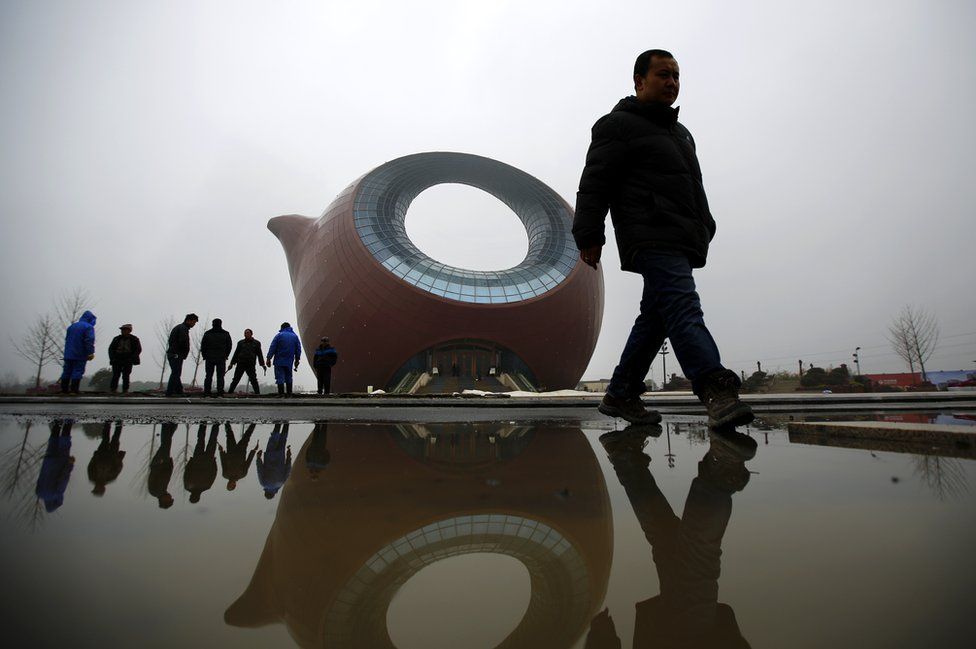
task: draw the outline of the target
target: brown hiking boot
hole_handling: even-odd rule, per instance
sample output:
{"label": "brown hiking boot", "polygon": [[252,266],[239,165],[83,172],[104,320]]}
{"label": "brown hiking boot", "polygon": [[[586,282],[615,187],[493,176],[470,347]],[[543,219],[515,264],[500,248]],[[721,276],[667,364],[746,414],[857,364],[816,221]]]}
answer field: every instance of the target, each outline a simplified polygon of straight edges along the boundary
{"label": "brown hiking boot", "polygon": [[745,425],[754,419],[753,410],[739,399],[739,389],[741,382],[738,376],[733,372],[727,369],[721,369],[713,372],[702,379],[695,391],[697,395],[706,408],[709,418],[709,426],[716,428],[740,425]]}
{"label": "brown hiking boot", "polygon": [[662,420],[661,416],[657,411],[647,410],[639,396],[628,399],[620,399],[606,393],[598,409],[602,413],[611,417],[618,417],[634,424],[657,424]]}
{"label": "brown hiking boot", "polygon": [[645,466],[650,462],[650,458],[643,452],[649,437],[659,437],[662,433],[662,426],[655,424],[634,424],[622,430],[611,431],[600,436],[599,440],[607,453],[611,463],[615,466],[622,463],[634,463]]}

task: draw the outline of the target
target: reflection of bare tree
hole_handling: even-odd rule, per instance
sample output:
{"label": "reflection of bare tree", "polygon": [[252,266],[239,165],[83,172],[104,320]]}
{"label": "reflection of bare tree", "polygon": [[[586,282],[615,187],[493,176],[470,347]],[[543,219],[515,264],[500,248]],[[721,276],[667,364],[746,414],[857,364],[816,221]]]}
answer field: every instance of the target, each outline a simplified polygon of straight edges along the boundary
{"label": "reflection of bare tree", "polygon": [[191,386],[195,387],[197,384],[197,378],[201,362],[203,362],[201,345],[206,326],[202,323],[209,322],[209,313],[203,321],[197,324],[191,332],[191,348],[189,360],[193,363],[194,369]]}
{"label": "reflection of bare tree", "polygon": [[937,495],[940,500],[957,499],[968,494],[968,485],[963,467],[958,459],[933,456],[913,455],[912,460],[914,467],[914,473]]}
{"label": "reflection of bare tree", "polygon": [[131,480],[132,487],[137,491],[142,498],[146,498],[150,497],[147,479],[149,475],[152,458],[155,452],[155,446],[158,424],[154,423],[148,441],[144,442],[138,452],[141,452],[148,448],[144,461],[140,462],[139,467]]}
{"label": "reflection of bare tree", "polygon": [[28,442],[33,422],[28,421],[25,425],[24,436],[20,443],[9,448],[0,453],[0,495],[14,503],[10,510],[12,519],[19,521],[33,531],[44,519],[42,502],[36,497],[34,489],[34,480],[45,453],[45,445],[34,446]]}

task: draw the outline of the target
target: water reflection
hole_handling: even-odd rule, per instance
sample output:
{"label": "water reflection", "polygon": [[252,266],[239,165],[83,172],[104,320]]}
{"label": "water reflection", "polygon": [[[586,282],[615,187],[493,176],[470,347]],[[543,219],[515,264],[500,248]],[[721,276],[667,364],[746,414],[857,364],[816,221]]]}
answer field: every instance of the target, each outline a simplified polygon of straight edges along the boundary
{"label": "water reflection", "polygon": [[235,439],[234,433],[229,424],[225,425],[225,446],[219,446],[222,471],[222,477],[227,480],[227,491],[235,490],[238,482],[246,477],[258,448],[257,442],[248,453],[249,444],[255,430],[256,424],[250,423],[239,441]]}
{"label": "water reflection", "polygon": [[[204,421],[198,425],[196,443],[193,453],[184,467],[184,488],[189,494],[189,502],[194,503],[200,502],[203,493],[211,488],[216,478],[217,472],[217,464],[216,455],[218,439],[219,423],[211,424],[209,438],[207,434],[207,425]],[[226,429],[230,430],[230,424],[225,424]]]}
{"label": "water reflection", "polygon": [[[603,435],[600,440],[607,452],[615,473],[625,491],[651,550],[660,585],[660,595],[637,603],[633,647],[750,647],[740,632],[732,607],[718,601],[718,581],[720,574],[721,543],[732,512],[732,495],[748,485],[750,474],[744,463],[755,455],[756,444],[750,437],[731,430],[710,434],[710,447],[698,464],[697,476],[692,480],[681,518],[676,515],[649,471],[650,457],[643,452],[648,436],[660,436],[660,426],[633,427]],[[590,649],[619,648],[621,644],[608,611],[604,610],[593,619],[586,643]]]}
{"label": "water reflection", "polygon": [[253,628],[282,621],[300,646],[391,647],[386,611],[401,586],[424,567],[449,557],[487,553],[507,555],[521,561],[530,573],[532,595],[525,615],[500,647],[569,647],[582,636],[605,595],[611,558],[612,520],[604,479],[590,446],[579,427],[547,426],[521,427],[493,424],[413,425],[372,425],[366,435],[362,426],[318,423],[299,454],[308,470],[294,472],[284,487],[274,522],[248,588],[224,613],[228,625]]}
{"label": "water reflection", "polygon": [[115,429],[112,433],[112,421],[105,421],[100,432],[100,442],[93,455],[88,465],[88,477],[93,486],[92,493],[97,496],[103,496],[108,484],[116,480],[123,468],[123,460],[126,454],[120,447],[123,424],[120,420],[115,423]]}
{"label": "water reflection", "polygon": [[257,475],[262,488],[267,499],[272,499],[286,482],[291,472],[292,455],[291,448],[288,444],[289,422],[275,423],[265,450],[257,453]]}
{"label": "water reflection", "polygon": [[169,485],[174,468],[174,462],[171,456],[172,441],[178,425],[173,422],[165,422],[161,425],[160,440],[160,445],[150,460],[147,484],[149,494],[157,499],[159,507],[163,509],[169,509],[174,503],[174,498],[169,492]]}
{"label": "water reflection", "polygon": [[63,420],[52,420],[49,424],[50,432],[38,479],[35,493],[44,504],[45,510],[49,513],[53,512],[63,505],[65,492],[67,488],[75,459],[70,453],[72,443],[71,432],[74,421],[70,419]]}

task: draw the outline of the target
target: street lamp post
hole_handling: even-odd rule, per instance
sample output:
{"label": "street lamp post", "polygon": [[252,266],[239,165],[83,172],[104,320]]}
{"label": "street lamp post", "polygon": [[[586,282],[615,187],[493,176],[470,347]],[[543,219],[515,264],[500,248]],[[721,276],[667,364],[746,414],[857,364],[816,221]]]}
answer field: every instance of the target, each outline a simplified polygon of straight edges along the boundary
{"label": "street lamp post", "polygon": [[668,344],[666,340],[662,345],[661,349],[659,353],[662,358],[663,375],[662,384],[662,392],[667,382],[666,363],[666,356],[670,353],[668,350]]}
{"label": "street lamp post", "polygon": [[856,366],[857,370],[857,375],[862,376],[859,361],[859,351],[861,348],[857,345],[852,356]]}

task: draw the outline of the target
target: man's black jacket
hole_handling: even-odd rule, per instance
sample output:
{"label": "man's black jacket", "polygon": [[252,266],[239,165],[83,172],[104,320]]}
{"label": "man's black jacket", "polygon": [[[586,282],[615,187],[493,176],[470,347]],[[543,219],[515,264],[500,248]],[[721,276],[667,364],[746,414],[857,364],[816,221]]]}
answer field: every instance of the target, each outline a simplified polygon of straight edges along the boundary
{"label": "man's black jacket", "polygon": [[167,354],[170,356],[176,356],[182,359],[186,359],[190,351],[190,340],[189,327],[184,323],[177,324],[171,331],[168,341]]}
{"label": "man's black jacket", "polygon": [[231,360],[231,364],[237,364],[243,367],[254,367],[257,362],[261,360],[261,365],[264,366],[262,350],[260,341],[252,337],[249,341],[247,338],[239,340]]}
{"label": "man's black jacket", "polygon": [[139,364],[142,350],[139,338],[130,334],[126,336],[120,334],[112,339],[108,349],[109,361],[111,365]]}
{"label": "man's black jacket", "polygon": [[230,355],[233,345],[230,333],[217,326],[215,326],[203,334],[200,345],[201,355],[204,360],[215,361],[226,360]]}
{"label": "man's black jacket", "polygon": [[621,100],[610,113],[597,121],[592,130],[592,140],[579,186],[573,232],[579,250],[605,244],[604,221],[609,208],[624,271],[633,269],[633,258],[638,249],[649,248],[686,254],[693,268],[704,266],[710,241],[715,232],[715,224],[708,207],[693,139],[689,131],[677,121],[678,109],[661,104],[642,104],[633,96]]}

